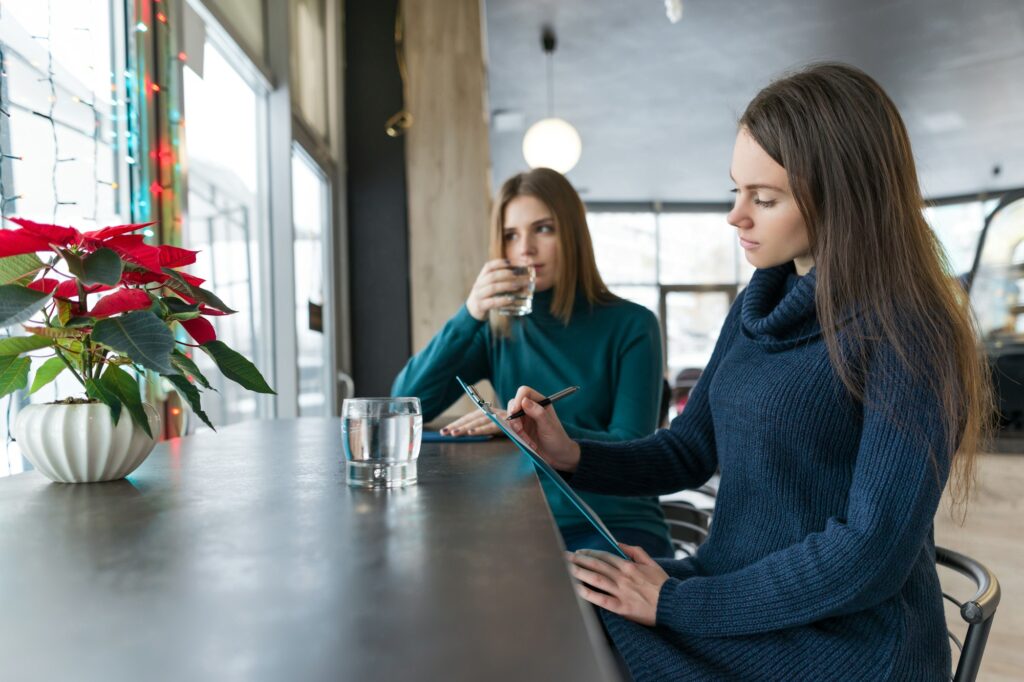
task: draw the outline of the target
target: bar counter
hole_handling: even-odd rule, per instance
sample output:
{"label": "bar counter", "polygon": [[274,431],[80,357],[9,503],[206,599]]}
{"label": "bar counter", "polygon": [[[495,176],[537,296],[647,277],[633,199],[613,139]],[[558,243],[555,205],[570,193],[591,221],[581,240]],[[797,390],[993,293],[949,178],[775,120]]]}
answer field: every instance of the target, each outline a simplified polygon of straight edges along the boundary
{"label": "bar counter", "polygon": [[122,481],[98,484],[56,484],[33,471],[0,480],[0,672],[3,679],[148,680],[612,680],[616,676],[594,612],[574,594],[555,527],[531,464],[507,441],[452,445],[423,444],[417,486],[389,491],[351,490],[344,482],[339,419],[302,419],[252,422],[161,443],[137,471]]}

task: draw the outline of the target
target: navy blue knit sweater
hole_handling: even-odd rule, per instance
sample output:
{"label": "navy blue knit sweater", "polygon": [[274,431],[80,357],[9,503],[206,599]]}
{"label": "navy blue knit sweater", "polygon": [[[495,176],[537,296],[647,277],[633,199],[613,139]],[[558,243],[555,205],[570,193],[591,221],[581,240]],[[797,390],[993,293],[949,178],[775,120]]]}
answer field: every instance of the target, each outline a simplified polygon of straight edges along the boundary
{"label": "navy blue knit sweater", "polygon": [[882,346],[870,353],[864,404],[853,401],[832,369],[814,312],[815,271],[797,278],[791,264],[758,271],[729,314],[710,362],[681,415],[666,429],[644,439],[615,444],[581,440],[581,463],[570,482],[580,489],[624,495],[661,494],[702,484],[720,467],[721,480],[711,532],[693,559],[659,561],[670,577],[660,591],[656,627],[646,627],[602,611],[610,634],[636,680],[936,680],[949,678],[951,662],[934,553],[933,520],[949,468],[937,403]]}

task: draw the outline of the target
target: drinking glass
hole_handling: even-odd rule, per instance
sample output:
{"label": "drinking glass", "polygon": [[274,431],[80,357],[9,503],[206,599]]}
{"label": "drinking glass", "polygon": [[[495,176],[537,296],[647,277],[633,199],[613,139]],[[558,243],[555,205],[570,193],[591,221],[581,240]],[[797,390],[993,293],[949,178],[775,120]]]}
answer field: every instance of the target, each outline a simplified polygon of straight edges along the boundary
{"label": "drinking glass", "polygon": [[536,278],[536,272],[533,265],[509,266],[513,274],[520,277],[528,275],[529,281],[525,287],[509,294],[510,302],[506,305],[498,308],[498,312],[503,315],[516,317],[528,315],[532,312],[532,300],[535,288]]}
{"label": "drinking glass", "polygon": [[369,488],[391,488],[412,485],[417,481],[417,460],[421,445],[422,427],[422,415],[419,399],[414,397],[395,397],[391,398],[353,398],[344,400],[342,407],[342,433],[347,482],[350,486]]}

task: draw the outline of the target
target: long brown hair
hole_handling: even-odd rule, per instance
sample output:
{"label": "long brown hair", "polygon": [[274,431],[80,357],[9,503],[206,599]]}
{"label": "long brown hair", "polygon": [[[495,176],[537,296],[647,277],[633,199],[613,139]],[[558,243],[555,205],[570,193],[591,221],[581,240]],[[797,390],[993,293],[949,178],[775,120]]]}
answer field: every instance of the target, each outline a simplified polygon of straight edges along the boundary
{"label": "long brown hair", "polygon": [[[865,400],[865,366],[871,348],[880,341],[888,345],[911,376],[926,383],[940,407],[947,449],[932,456],[950,458],[950,490],[955,507],[965,511],[975,479],[976,455],[990,433],[994,411],[988,367],[981,355],[967,300],[958,282],[946,273],[943,249],[923,217],[923,202],[909,138],[897,108],[877,82],[860,70],[844,64],[820,63],[778,80],[761,91],[748,106],[739,123],[777,163],[784,167],[808,231],[816,272],[816,308],[831,362],[841,380],[856,399]],[[851,317],[851,311],[871,311]]]}
{"label": "long brown hair", "polygon": [[[496,259],[505,257],[504,222],[506,206],[517,196],[531,196],[542,202],[551,212],[559,242],[559,266],[555,281],[551,312],[566,324],[570,321],[577,290],[581,291],[589,304],[606,303],[620,300],[607,289],[598,271],[583,203],[576,191],[563,175],[549,168],[538,168],[510,177],[502,186],[493,207],[491,222],[490,257]],[[491,314],[492,330],[506,336],[510,318],[496,314]]]}

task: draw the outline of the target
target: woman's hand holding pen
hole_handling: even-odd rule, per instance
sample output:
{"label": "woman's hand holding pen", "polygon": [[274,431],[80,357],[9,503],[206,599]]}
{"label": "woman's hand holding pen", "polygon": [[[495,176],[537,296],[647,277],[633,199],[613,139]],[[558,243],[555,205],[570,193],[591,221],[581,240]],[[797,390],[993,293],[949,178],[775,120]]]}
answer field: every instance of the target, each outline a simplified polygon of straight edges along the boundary
{"label": "woman's hand holding pen", "polygon": [[579,596],[591,603],[630,620],[648,626],[656,625],[657,607],[661,589],[669,576],[641,547],[619,544],[632,561],[627,561],[608,552],[586,549],[566,553],[570,566],[570,572],[579,582],[576,589]]}
{"label": "woman's hand holding pen", "polygon": [[530,387],[521,386],[507,408],[509,414],[514,414],[521,409],[525,413],[523,417],[507,421],[508,425],[555,469],[568,472],[576,471],[580,458],[579,445],[569,438],[557,416],[553,405],[542,406],[537,403],[546,397]]}
{"label": "woman's hand holding pen", "polygon": [[486,262],[476,280],[466,302],[467,309],[473,318],[482,321],[486,319],[490,310],[508,305],[512,299],[511,294],[521,290],[529,283],[529,277],[514,274],[510,267],[510,261],[503,259],[497,259]]}

